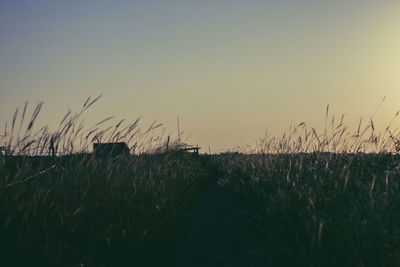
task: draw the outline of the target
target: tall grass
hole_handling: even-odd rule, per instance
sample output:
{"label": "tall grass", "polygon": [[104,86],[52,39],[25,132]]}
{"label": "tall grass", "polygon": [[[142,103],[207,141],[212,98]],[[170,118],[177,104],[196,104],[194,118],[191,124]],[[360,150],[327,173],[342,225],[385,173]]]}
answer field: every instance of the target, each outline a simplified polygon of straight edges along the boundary
{"label": "tall grass", "polygon": [[[227,153],[208,157],[212,164],[203,165],[200,160],[178,151],[180,142],[172,141],[167,145],[166,131],[156,121],[142,131],[139,126],[139,119],[130,124],[122,120],[114,123],[111,116],[87,128],[82,116],[98,99],[88,98],[78,113],[67,112],[55,131],[46,126],[36,127],[36,121],[43,104],[36,105],[29,120],[27,103],[20,114],[18,108],[4,130],[5,136],[0,140],[14,156],[3,157],[0,163],[0,253],[2,266],[36,265],[45,266],[108,266],[161,264],[174,249],[174,244],[179,238],[179,228],[187,210],[207,180],[207,172],[216,170],[218,183],[234,196],[244,202],[257,224],[253,237],[267,256],[267,266],[400,266],[400,181],[400,132],[391,125],[400,113],[395,115],[383,132],[377,133],[372,117],[364,124],[362,118],[353,132],[344,124],[344,115],[338,120],[330,116],[327,106],[325,127],[320,131],[301,122],[279,137],[266,136],[241,153]],[[91,142],[125,141],[133,151],[132,156],[115,159],[96,159],[90,152]]]}
{"label": "tall grass", "polygon": [[[6,134],[0,142],[6,142],[7,149],[13,154],[4,157],[0,164],[0,266],[120,266],[125,264],[150,265],[162,262],[167,257],[172,243],[179,238],[177,232],[187,208],[196,196],[200,192],[206,176],[198,161],[191,157],[175,151],[178,143],[172,140],[169,145],[169,153],[165,153],[165,131],[159,123],[155,122],[143,131],[139,128],[139,119],[130,124],[122,120],[110,125],[111,118],[107,118],[87,128],[81,116],[100,98],[88,98],[78,113],[68,112],[62,119],[57,129],[52,131],[48,126],[34,127],[43,103],[36,106],[30,119],[26,121],[28,104],[24,106],[21,117],[17,108],[10,123],[4,130]],[[113,159],[97,159],[90,152],[91,142],[104,142],[125,141],[132,150],[132,155]],[[54,158],[50,152],[53,148],[57,154]]]}
{"label": "tall grass", "polygon": [[400,190],[399,133],[389,125],[383,133],[377,134],[372,120],[363,126],[362,119],[354,132],[350,132],[343,122],[343,117],[336,123],[334,118],[328,120],[328,108],[326,114],[327,122],[321,132],[302,123],[277,138],[267,136],[263,138],[247,153],[228,153],[215,156],[214,161],[219,171],[219,184],[246,204],[259,227],[255,230],[255,238],[263,248],[271,266],[400,266],[400,216],[397,211],[400,207]]}
{"label": "tall grass", "polygon": [[[48,125],[36,127],[36,121],[44,103],[39,103],[33,110],[32,114],[29,120],[26,119],[27,115],[28,103],[26,102],[23,108],[23,112],[20,116],[19,108],[16,109],[10,123],[6,122],[3,132],[4,134],[0,135],[0,144],[4,144],[8,151],[14,155],[28,155],[32,156],[45,155],[49,155],[49,146],[53,146],[58,156],[76,153],[87,152],[91,150],[91,146],[93,142],[126,142],[130,148],[132,153],[137,154],[163,152],[167,138],[166,130],[161,123],[154,121],[147,127],[143,130],[139,127],[140,117],[133,122],[127,122],[124,118],[116,122],[113,116],[108,117],[88,127],[82,116],[88,111],[88,109],[100,99],[100,96],[93,99],[90,97],[86,100],[79,111],[74,113],[70,110],[64,115],[56,129],[50,129]],[[177,140],[173,140],[169,145],[173,148],[178,144]]]}
{"label": "tall grass", "polygon": [[396,153],[400,151],[399,142],[400,133],[398,129],[392,129],[392,124],[399,115],[399,111],[394,115],[391,121],[385,128],[384,132],[377,132],[375,128],[375,124],[372,118],[369,118],[365,124],[362,116],[355,130],[351,131],[344,121],[346,115],[342,115],[338,121],[334,116],[329,117],[329,104],[326,109],[325,127],[319,131],[313,127],[307,125],[304,121],[295,126],[291,126],[288,131],[283,133],[280,137],[273,137],[267,134],[244,152],[250,153],[265,154],[305,153],[322,152],[345,153]]}

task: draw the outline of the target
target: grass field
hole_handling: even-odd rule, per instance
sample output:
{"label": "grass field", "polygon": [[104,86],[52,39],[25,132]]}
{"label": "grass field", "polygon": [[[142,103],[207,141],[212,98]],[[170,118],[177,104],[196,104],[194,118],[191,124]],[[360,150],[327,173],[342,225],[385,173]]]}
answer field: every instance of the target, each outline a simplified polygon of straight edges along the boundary
{"label": "grass field", "polygon": [[[18,124],[17,111],[11,124],[11,132],[17,133],[13,140],[8,140],[8,148],[20,155],[2,157],[0,164],[0,255],[2,266],[122,266],[163,265],[183,240],[181,229],[194,205],[208,184],[217,182],[232,198],[243,204],[256,226],[253,237],[266,259],[261,266],[399,266],[400,260],[400,170],[398,133],[388,127],[383,134],[376,134],[372,120],[362,129],[362,122],[355,133],[349,133],[341,119],[336,126],[333,120],[320,134],[314,129],[301,124],[279,138],[264,137],[249,153],[229,153],[196,156],[179,151],[179,145],[173,141],[166,150],[165,139],[154,123],[147,131],[141,132],[137,129],[138,122],[125,126],[120,122],[113,126],[102,128],[102,122],[86,130],[81,127],[80,116],[94,102],[88,99],[79,114],[67,114],[57,131],[51,132],[45,127],[33,132],[33,125],[40,109],[39,105],[24,129],[25,108]],[[98,139],[115,141],[126,140],[135,155],[113,159],[98,159],[88,152],[90,142]],[[64,152],[57,155],[50,155],[61,148]],[[79,153],[72,152],[78,145]]]}
{"label": "grass field", "polygon": [[270,266],[396,266],[400,265],[400,217],[397,211],[400,207],[400,172],[399,139],[392,134],[389,124],[384,133],[376,134],[372,118],[366,126],[362,127],[362,120],[355,132],[350,132],[343,122],[343,118],[335,125],[335,119],[328,120],[328,109],[326,122],[331,121],[319,135],[314,128],[306,127],[303,123],[278,138],[267,136],[259,141],[253,153],[244,154],[232,153],[218,155],[212,158],[218,170],[219,184],[247,206],[258,225],[257,238],[260,245],[264,250]]}
{"label": "grass field", "polygon": [[48,165],[51,159],[45,158],[6,158],[5,163],[0,168],[0,174],[2,178],[2,191],[0,195],[1,247],[2,260],[7,266],[26,265],[33,263],[37,266],[74,266],[80,264],[98,266],[104,264],[110,266],[126,261],[128,256],[135,258],[137,262],[160,260],[149,256],[153,250],[169,253],[165,249],[173,242],[185,209],[199,193],[206,177],[200,163],[189,156],[171,153],[163,155],[153,155],[120,159],[116,161],[96,159],[89,155],[76,155],[57,158],[56,167],[33,180],[7,187],[9,183],[39,170]]}
{"label": "grass field", "polygon": [[400,207],[400,183],[399,157],[387,154],[360,155],[355,154],[313,153],[314,154],[257,155],[228,154],[219,156],[214,159],[219,167],[220,184],[247,205],[258,225],[258,241],[265,250],[270,266],[288,266],[300,264],[306,266],[396,266],[400,264],[400,217],[397,211]]}

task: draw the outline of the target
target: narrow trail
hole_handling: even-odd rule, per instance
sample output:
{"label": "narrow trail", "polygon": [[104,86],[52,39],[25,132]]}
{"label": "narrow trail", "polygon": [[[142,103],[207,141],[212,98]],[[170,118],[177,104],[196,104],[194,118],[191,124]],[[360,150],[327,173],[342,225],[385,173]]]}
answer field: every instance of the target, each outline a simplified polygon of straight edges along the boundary
{"label": "narrow trail", "polygon": [[216,181],[212,181],[205,190],[199,197],[195,206],[182,230],[184,233],[183,238],[172,257],[171,262],[168,266],[256,266],[266,266],[266,260],[260,247],[259,249],[251,237],[251,233],[255,227],[254,223],[245,209],[240,203],[233,199],[218,185]]}

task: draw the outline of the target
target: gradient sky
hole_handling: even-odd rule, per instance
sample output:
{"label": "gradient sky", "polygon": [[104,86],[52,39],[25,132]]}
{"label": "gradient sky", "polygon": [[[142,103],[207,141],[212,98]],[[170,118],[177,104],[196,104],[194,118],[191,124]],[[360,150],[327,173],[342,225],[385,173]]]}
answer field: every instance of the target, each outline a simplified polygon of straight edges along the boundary
{"label": "gradient sky", "polygon": [[328,103],[335,115],[346,113],[348,126],[354,127],[360,116],[371,116],[383,97],[388,98],[374,118],[379,128],[385,126],[400,107],[400,2],[368,0],[318,1],[295,0],[257,1],[248,0],[178,1],[44,1],[0,1],[0,131],[11,117],[16,107],[29,100],[32,105],[44,100],[44,107],[39,120],[52,126],[59,122],[68,109],[77,110],[88,96],[104,95],[102,100],[89,111],[86,119],[95,122],[110,115],[131,120],[141,115],[146,123],[155,119],[164,123],[171,133],[176,133],[176,115],[180,116],[181,126],[190,137],[190,142],[215,150],[252,143],[264,134],[266,126],[274,136],[302,121],[317,127],[324,125],[325,108]]}

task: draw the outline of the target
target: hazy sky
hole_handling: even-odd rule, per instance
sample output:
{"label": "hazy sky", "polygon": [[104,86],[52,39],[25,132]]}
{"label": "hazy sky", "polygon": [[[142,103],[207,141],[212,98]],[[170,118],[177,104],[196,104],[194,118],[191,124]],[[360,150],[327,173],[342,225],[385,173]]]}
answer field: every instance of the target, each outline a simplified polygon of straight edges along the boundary
{"label": "hazy sky", "polygon": [[77,110],[87,97],[103,94],[102,100],[89,111],[87,118],[93,122],[110,115],[134,121],[140,115],[146,123],[156,119],[165,124],[172,133],[176,133],[176,116],[179,115],[182,129],[191,134],[191,142],[214,150],[251,143],[263,135],[267,126],[272,134],[279,134],[291,125],[304,121],[318,127],[323,125],[326,105],[336,114],[347,113],[347,125],[353,126],[361,115],[368,117],[372,114],[383,96],[388,98],[374,118],[379,127],[386,124],[400,107],[400,1],[353,0],[321,1],[282,0],[270,1],[217,1],[175,1],[45,1],[0,1],[0,125],[3,129],[5,121],[10,119],[16,107],[29,100],[33,105],[44,100],[44,108],[39,120],[54,126],[68,109]]}

